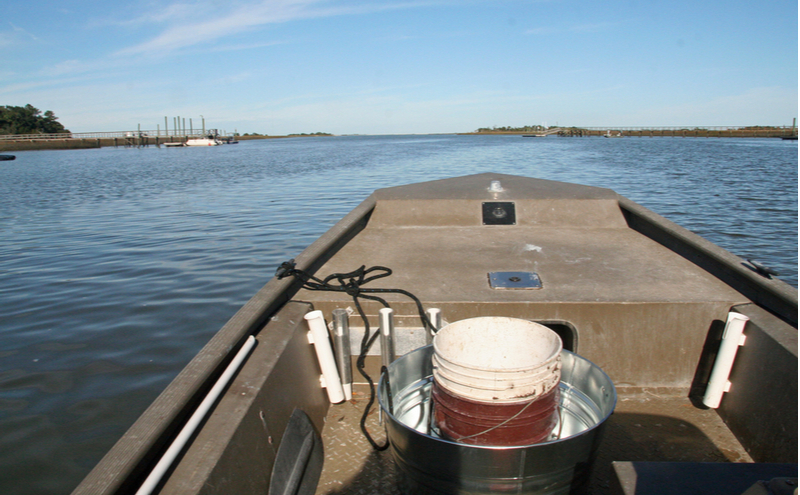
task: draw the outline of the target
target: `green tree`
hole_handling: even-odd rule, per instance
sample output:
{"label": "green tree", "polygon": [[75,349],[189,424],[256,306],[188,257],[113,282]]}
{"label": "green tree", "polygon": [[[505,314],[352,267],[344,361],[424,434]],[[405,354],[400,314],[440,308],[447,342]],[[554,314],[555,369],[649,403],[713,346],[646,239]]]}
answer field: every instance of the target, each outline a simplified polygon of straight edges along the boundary
{"label": "green tree", "polygon": [[49,110],[42,114],[41,110],[27,103],[24,107],[16,106],[0,106],[0,134],[38,134],[67,133],[70,131],[65,129],[53,112]]}

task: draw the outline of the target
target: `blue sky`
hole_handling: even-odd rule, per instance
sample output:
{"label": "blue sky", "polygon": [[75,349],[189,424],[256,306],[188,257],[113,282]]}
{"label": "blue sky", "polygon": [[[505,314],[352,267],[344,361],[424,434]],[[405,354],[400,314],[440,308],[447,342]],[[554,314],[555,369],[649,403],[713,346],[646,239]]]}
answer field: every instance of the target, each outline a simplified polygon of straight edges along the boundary
{"label": "blue sky", "polygon": [[664,1],[498,0],[487,1],[273,0],[252,1],[168,0],[134,2],[9,0],[0,19],[0,105],[31,105],[54,112],[72,132],[164,128],[164,116],[192,118],[196,128],[202,114],[208,127],[276,135],[319,131],[340,134],[373,134],[463,132],[483,127],[537,124],[590,126],[791,125],[798,109],[798,1]]}

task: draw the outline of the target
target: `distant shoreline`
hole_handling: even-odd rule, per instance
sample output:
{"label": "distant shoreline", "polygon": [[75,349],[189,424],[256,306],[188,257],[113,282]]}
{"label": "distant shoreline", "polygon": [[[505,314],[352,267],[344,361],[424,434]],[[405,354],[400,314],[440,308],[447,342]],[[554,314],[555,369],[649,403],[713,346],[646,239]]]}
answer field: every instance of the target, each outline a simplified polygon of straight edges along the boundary
{"label": "distant shoreline", "polygon": [[[797,139],[797,128],[789,127],[753,127],[740,128],[641,128],[559,128],[558,132],[550,135],[554,137],[604,137],[610,131],[611,137],[689,137],[712,138],[774,138]],[[99,138],[49,138],[45,133],[40,139],[0,140],[0,152],[39,150],[89,149],[107,147],[124,147],[159,146],[165,143],[183,141],[185,137],[162,137],[144,136],[140,138],[103,137]],[[469,136],[492,135],[525,136],[532,137],[543,131],[501,130],[484,130],[469,132],[413,134],[417,135],[456,135]],[[337,135],[324,133],[308,134],[268,135],[240,135],[235,137],[238,141],[313,137],[333,137]]]}

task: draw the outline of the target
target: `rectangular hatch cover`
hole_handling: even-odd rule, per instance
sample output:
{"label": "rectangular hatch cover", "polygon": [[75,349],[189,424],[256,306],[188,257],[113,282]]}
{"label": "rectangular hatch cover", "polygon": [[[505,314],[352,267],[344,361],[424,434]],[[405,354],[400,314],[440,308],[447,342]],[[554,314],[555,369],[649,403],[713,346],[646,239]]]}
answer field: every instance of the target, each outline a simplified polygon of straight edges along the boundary
{"label": "rectangular hatch cover", "polygon": [[516,218],[515,203],[511,202],[482,202],[482,220],[484,225],[516,225]]}
{"label": "rectangular hatch cover", "polygon": [[491,288],[496,289],[538,289],[542,288],[541,280],[536,272],[491,272],[488,274]]}

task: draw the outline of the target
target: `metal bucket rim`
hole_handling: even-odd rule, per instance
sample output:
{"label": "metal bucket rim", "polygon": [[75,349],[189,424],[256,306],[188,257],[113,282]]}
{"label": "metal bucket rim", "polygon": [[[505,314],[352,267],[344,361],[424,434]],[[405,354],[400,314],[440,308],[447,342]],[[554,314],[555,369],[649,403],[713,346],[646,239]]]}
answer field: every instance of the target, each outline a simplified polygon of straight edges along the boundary
{"label": "metal bucket rim", "polygon": [[[574,356],[573,359],[576,358],[586,361],[599,371],[606,379],[610,387],[610,392],[613,392],[613,402],[607,413],[602,417],[593,425],[583,430],[576,434],[561,438],[527,445],[509,446],[474,445],[461,443],[449,440],[439,437],[435,437],[435,440],[463,448],[490,450],[503,450],[501,451],[529,449],[533,446],[540,446],[554,444],[577,438],[588,434],[605,423],[615,410],[618,397],[613,382],[603,369],[587,359],[566,349],[562,349],[561,353]],[[403,423],[388,410],[384,402],[386,373],[382,373],[378,385],[378,401],[381,412],[389,416],[394,423],[414,434],[427,436],[433,438],[429,435],[425,435]],[[415,349],[407,353],[404,357],[414,353],[423,352],[430,348],[430,352],[433,353],[432,344]],[[432,375],[430,379],[432,382]]]}

